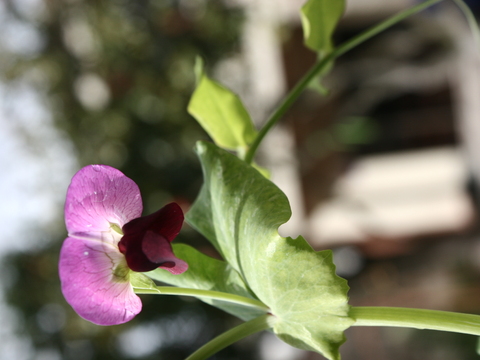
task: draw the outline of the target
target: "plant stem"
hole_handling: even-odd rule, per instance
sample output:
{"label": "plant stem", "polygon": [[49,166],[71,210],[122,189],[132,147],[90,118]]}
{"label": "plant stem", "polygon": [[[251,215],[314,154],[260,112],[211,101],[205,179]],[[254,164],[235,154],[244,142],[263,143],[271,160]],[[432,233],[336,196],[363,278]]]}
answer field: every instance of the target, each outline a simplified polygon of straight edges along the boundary
{"label": "plant stem", "polygon": [[209,342],[196,351],[185,360],[204,360],[228,346],[250,335],[270,328],[273,326],[274,318],[272,315],[266,314],[242,324],[220,335]]}
{"label": "plant stem", "polygon": [[318,61],[313,66],[302,78],[287,95],[279,106],[277,107],[261,130],[260,130],[245,156],[244,160],[250,165],[260,144],[265,136],[270,130],[280,119],[296,100],[303,91],[315,77],[320,73],[336,58],[340,56],[386,29],[410,16],[423,10],[443,0],[428,0],[403,11],[374,26],[340,45],[329,54]]}
{"label": "plant stem", "polygon": [[208,298],[227,302],[242,305],[248,307],[257,309],[261,311],[268,312],[271,310],[264,304],[261,301],[237,295],[223,292],[215,291],[184,288],[164,286],[154,286],[146,288],[133,287],[136,294],[150,294],[173,295],[180,295],[187,296]]}
{"label": "plant stem", "polygon": [[351,326],[382,326],[403,327],[445,331],[476,335],[480,335],[480,316],[468,314],[443,311],[420,309],[389,307],[352,307],[349,315],[357,321]]}
{"label": "plant stem", "polygon": [[473,36],[477,47],[480,48],[480,30],[476,19],[475,16],[468,5],[462,0],[453,0],[462,12],[464,14]]}

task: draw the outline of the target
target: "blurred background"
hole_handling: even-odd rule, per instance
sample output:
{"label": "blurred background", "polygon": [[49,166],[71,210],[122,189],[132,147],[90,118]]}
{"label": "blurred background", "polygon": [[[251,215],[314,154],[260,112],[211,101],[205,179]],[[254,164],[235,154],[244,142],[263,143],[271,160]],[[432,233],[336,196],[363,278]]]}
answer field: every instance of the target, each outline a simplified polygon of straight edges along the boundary
{"label": "blurred background", "polygon": [[[303,0],[234,0],[5,0],[0,5],[0,225],[3,231],[0,240],[0,339],[0,360],[182,359],[211,339],[240,321],[192,298],[143,296],[144,311],[128,324],[103,328],[80,319],[66,303],[60,292],[57,268],[59,249],[66,234],[63,221],[63,204],[69,180],[80,167],[96,162],[117,167],[140,186],[147,215],[170,201],[178,201],[187,211],[202,183],[200,166],[192,150],[195,141],[208,137],[185,110],[194,86],[193,65],[197,54],[204,58],[209,74],[241,95],[258,127],[317,57],[303,46],[299,11]],[[349,280],[351,303],[356,306],[405,306],[480,314],[480,234],[478,224],[480,165],[480,56],[464,17],[447,1],[401,23],[340,58],[322,82],[324,96],[314,89],[306,92],[264,142],[257,160],[272,171],[272,179],[288,194],[293,211],[292,219],[280,229],[283,235],[303,235],[317,250],[333,248],[338,273]],[[344,360],[401,359],[476,359],[476,337],[411,329],[351,327],[341,349]],[[412,0],[348,0],[346,13],[334,37],[339,44],[392,14],[416,3]],[[323,357],[291,348],[268,333],[246,339],[220,352],[212,359],[302,360]],[[186,225],[178,239],[211,254],[212,250],[205,240]],[[474,12],[480,9],[478,0],[468,2]]]}

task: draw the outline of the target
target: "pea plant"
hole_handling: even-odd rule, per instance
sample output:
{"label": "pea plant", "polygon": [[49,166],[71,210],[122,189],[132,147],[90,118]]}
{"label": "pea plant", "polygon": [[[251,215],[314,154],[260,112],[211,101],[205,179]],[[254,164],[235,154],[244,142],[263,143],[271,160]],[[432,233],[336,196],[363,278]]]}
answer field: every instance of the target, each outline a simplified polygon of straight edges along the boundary
{"label": "pea plant", "polygon": [[[309,0],[301,10],[305,44],[318,54],[318,60],[286,96],[260,130],[256,130],[249,114],[238,96],[207,76],[199,61],[197,68],[197,86],[190,100],[188,111],[211,137],[212,142],[199,141],[194,147],[203,168],[204,183],[196,200],[185,216],[185,220],[211,243],[221,256],[222,260],[212,258],[187,245],[172,243],[182,227],[184,216],[180,207],[174,203],[168,204],[153,214],[142,217],[142,201],[139,189],[135,182],[116,169],[103,165],[87,165],[74,176],[68,189],[65,207],[65,217],[68,234],[60,253],[59,272],[65,299],[80,316],[98,325],[116,325],[129,321],[141,311],[142,304],[138,294],[177,295],[192,296],[238,317],[245,322],[214,339],[189,356],[189,360],[206,359],[225,347],[247,336],[263,330],[270,330],[283,341],[295,347],[319,353],[331,360],[340,359],[339,346],[346,341],[344,331],[351,326],[394,326],[455,332],[480,336],[480,316],[476,315],[421,309],[389,307],[353,307],[349,305],[347,281],[336,275],[331,250],[314,251],[302,236],[294,238],[280,236],[277,228],[289,220],[291,213],[288,198],[268,177],[267,173],[254,162],[256,152],[263,139],[311,82],[318,81],[334,63],[335,59],[396,23],[443,0],[427,0],[397,14],[338,46],[333,46],[332,35],[344,11],[345,0]],[[461,0],[454,0],[466,14],[474,32],[478,31],[472,15]],[[172,286],[158,286],[158,282]]]}

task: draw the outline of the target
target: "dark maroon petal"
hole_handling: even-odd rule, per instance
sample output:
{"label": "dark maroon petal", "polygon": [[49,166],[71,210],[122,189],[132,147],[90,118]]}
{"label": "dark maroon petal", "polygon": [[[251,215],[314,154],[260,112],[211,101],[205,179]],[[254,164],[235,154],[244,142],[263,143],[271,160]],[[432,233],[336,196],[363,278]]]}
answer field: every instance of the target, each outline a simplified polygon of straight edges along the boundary
{"label": "dark maroon petal", "polygon": [[174,254],[170,243],[160,236],[157,236],[155,233],[148,231],[143,239],[142,248],[144,253],[150,261],[157,264],[161,264],[158,267],[165,269],[174,274],[179,274],[185,272],[188,268],[188,264],[182,260],[177,258]]}
{"label": "dark maroon petal", "polygon": [[[159,264],[154,263],[148,259],[144,252],[142,248],[143,238],[144,234],[138,233],[139,234],[127,235],[123,236],[119,243],[119,250],[125,255],[129,268],[134,271],[139,272],[147,272],[159,267]],[[167,240],[164,239],[163,241],[169,244]]]}
{"label": "dark maroon petal", "polygon": [[182,228],[184,217],[182,210],[178,204],[174,203],[170,203],[165,206],[156,212],[150,215],[134,219],[124,225],[122,229],[124,234],[129,236],[138,235],[142,237],[147,230],[153,231],[153,232],[162,236],[170,242],[172,242]]}
{"label": "dark maroon petal", "polygon": [[162,236],[151,231],[147,231],[142,239],[124,237],[119,248],[124,251],[128,266],[131,270],[139,272],[146,272],[151,271],[159,267],[163,268],[174,274],[180,274],[188,269],[188,265],[182,260],[175,257],[170,242]]}
{"label": "dark maroon petal", "polygon": [[141,272],[147,272],[155,269],[159,267],[164,268],[174,274],[178,274],[187,270],[188,266],[185,262],[175,257],[170,243],[179,232],[183,223],[183,213],[180,207],[176,203],[172,203],[167,205],[155,213],[145,217],[135,219],[124,225],[123,229],[124,235],[118,245],[120,251],[125,255],[129,268],[134,271]]}
{"label": "dark maroon petal", "polygon": [[155,234],[151,231],[147,231],[143,239],[142,244],[142,251],[150,262],[155,263],[163,263],[165,267],[173,267],[166,264],[170,262],[165,256],[165,254],[172,253],[172,248],[170,243],[163,236]]}

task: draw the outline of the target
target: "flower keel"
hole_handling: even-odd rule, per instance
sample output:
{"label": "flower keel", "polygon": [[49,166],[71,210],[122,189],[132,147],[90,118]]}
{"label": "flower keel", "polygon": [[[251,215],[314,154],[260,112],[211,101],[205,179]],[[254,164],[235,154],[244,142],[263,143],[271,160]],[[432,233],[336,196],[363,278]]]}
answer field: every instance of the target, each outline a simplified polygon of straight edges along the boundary
{"label": "flower keel", "polygon": [[183,223],[184,217],[181,208],[175,203],[170,203],[151,215],[135,219],[124,225],[122,229],[124,235],[119,243],[119,249],[125,255],[129,268],[138,272],[144,272],[151,271],[159,267],[169,271],[173,274],[180,274],[187,270],[188,266],[184,261],[175,257],[170,243],[179,233]]}

